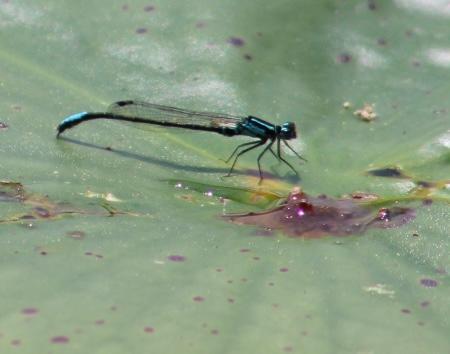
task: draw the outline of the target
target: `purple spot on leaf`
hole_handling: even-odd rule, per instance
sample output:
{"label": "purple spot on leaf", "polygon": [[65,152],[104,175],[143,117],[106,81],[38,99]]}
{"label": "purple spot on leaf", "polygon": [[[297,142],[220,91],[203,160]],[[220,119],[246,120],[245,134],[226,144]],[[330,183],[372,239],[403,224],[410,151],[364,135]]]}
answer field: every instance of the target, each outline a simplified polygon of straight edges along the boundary
{"label": "purple spot on leaf", "polygon": [[421,285],[423,285],[425,287],[435,287],[439,284],[438,283],[436,280],[428,278],[424,278],[420,280]]}
{"label": "purple spot on leaf", "polygon": [[137,34],[144,34],[148,32],[148,29],[146,28],[137,28],[136,31]]}
{"label": "purple spot on leaf", "polygon": [[213,329],[213,331],[212,329],[210,333],[213,335],[218,335],[219,333],[220,332],[216,329]]}
{"label": "purple spot on leaf", "polygon": [[21,311],[23,315],[31,316],[36,315],[39,311],[38,309],[34,308],[25,308]]}
{"label": "purple spot on leaf", "polygon": [[6,123],[0,122],[0,130],[5,130],[9,127],[8,126]]}
{"label": "purple spot on leaf", "polygon": [[144,7],[144,11],[149,12],[151,12],[155,10],[155,6],[151,5],[146,6]]}
{"label": "purple spot on leaf", "polygon": [[244,46],[245,42],[242,38],[236,37],[231,37],[228,39],[228,43],[236,47],[240,47]]}
{"label": "purple spot on leaf", "polygon": [[200,296],[195,296],[194,298],[193,296],[193,301],[198,302],[202,302],[206,299],[204,297]]}
{"label": "purple spot on leaf", "polygon": [[405,314],[409,314],[412,312],[408,309],[404,308],[405,309],[401,309],[401,312]]}
{"label": "purple spot on leaf", "polygon": [[66,336],[55,336],[50,339],[51,342],[57,344],[65,344],[69,342],[69,338]]}
{"label": "purple spot on leaf", "polygon": [[21,344],[21,340],[17,339],[15,339],[11,341],[11,345],[16,346],[20,346]]}
{"label": "purple spot on leaf", "polygon": [[171,255],[166,258],[169,260],[175,262],[184,262],[186,259],[186,257],[179,255]]}
{"label": "purple spot on leaf", "polygon": [[287,268],[282,268],[281,267],[280,272],[287,272],[290,270]]}
{"label": "purple spot on leaf", "polygon": [[95,323],[97,325],[101,325],[105,324],[105,320],[101,319],[100,320],[96,320]]}
{"label": "purple spot on leaf", "polygon": [[250,249],[246,248],[242,249],[240,249],[240,252],[243,253],[247,253],[251,251]]}

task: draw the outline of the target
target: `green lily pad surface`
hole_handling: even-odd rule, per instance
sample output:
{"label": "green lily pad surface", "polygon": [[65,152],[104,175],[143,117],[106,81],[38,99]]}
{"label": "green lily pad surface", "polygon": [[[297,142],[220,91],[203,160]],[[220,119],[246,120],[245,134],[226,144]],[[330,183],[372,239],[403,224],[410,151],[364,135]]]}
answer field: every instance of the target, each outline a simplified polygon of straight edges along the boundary
{"label": "green lily pad surface", "polygon": [[[434,0],[354,1],[335,0],[227,1],[92,1],[0,0],[0,314],[0,353],[174,353],[197,354],[222,353],[449,353],[450,322],[449,278],[450,264],[450,97],[450,9],[447,1]],[[283,156],[299,170],[300,179],[268,153],[262,160],[265,181],[258,186],[257,151],[241,156],[233,177],[224,178],[230,168],[224,161],[237,145],[250,139],[151,127],[149,132],[111,121],[90,121],[64,133],[61,139],[56,139],[56,126],[65,116],[82,111],[104,111],[111,102],[132,98],[189,109],[257,116],[274,123],[295,122],[300,137],[291,144],[309,162],[303,163],[287,150]],[[260,212],[275,207],[296,187],[315,197],[322,194],[335,198],[357,192],[378,195],[382,202],[414,208],[415,219],[398,228],[378,229],[344,237],[290,238],[281,232],[227,222],[222,214]],[[413,201],[408,196],[418,188],[433,189],[432,197],[419,191]],[[190,181],[189,188],[180,188],[178,181]],[[203,186],[213,186],[218,193],[210,193]]]}

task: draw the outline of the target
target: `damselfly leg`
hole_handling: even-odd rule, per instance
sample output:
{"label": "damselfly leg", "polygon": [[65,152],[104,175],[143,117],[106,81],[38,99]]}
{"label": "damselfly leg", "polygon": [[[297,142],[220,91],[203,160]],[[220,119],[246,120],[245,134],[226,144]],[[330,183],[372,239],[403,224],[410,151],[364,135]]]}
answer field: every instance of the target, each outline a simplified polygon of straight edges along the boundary
{"label": "damselfly leg", "polygon": [[281,149],[280,144],[280,140],[278,137],[277,142],[277,153],[278,159],[285,163],[288,167],[289,166],[292,171],[298,176],[298,173],[292,165],[281,156]]}
{"label": "damselfly leg", "polygon": [[[260,141],[253,142],[252,141],[253,145],[239,152],[236,156],[230,169],[228,174],[226,175],[227,177],[231,176],[231,174],[235,166],[238,159],[241,155],[254,149],[260,146],[265,144],[267,140],[258,140]],[[249,145],[251,144],[246,144]]]}

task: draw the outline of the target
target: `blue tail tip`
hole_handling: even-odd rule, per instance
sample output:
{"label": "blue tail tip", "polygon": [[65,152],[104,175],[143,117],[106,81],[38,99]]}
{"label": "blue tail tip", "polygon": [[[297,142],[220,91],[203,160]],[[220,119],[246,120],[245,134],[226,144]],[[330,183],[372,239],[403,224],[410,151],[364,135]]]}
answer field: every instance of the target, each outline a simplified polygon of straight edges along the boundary
{"label": "blue tail tip", "polygon": [[72,115],[66,118],[58,125],[57,130],[57,137],[67,129],[69,129],[78,124],[81,122],[87,113],[88,112],[81,112]]}

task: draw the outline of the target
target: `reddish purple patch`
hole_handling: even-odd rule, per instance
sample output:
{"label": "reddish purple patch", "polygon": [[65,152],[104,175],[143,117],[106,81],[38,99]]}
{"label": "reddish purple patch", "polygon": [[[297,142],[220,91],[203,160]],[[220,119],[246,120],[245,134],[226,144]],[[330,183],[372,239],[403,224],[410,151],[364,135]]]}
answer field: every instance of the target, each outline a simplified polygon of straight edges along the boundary
{"label": "reddish purple patch", "polygon": [[290,270],[287,268],[280,268],[280,272],[287,272]]}
{"label": "reddish purple patch", "polygon": [[155,332],[155,329],[153,327],[147,326],[145,327],[144,328],[144,332],[147,333],[151,334]]}
{"label": "reddish purple patch", "polygon": [[104,325],[105,324],[105,320],[101,319],[100,320],[96,320],[95,323],[97,325]]}
{"label": "reddish purple patch", "polygon": [[39,311],[38,309],[34,308],[25,308],[23,309],[22,309],[21,313],[25,315],[30,316],[36,315]]}
{"label": "reddish purple patch", "polygon": [[239,252],[243,253],[247,253],[251,251],[251,250],[247,248],[244,248],[239,250],[241,251]]}
{"label": "reddish purple patch", "polygon": [[146,28],[137,28],[135,32],[138,34],[144,34],[148,32],[148,29]]}
{"label": "reddish purple patch", "polygon": [[213,331],[212,329],[210,333],[213,335],[218,335],[219,333],[220,332],[216,329],[213,329]]}
{"label": "reddish purple patch", "polygon": [[430,302],[428,301],[422,301],[420,304],[421,307],[424,308],[428,307],[430,304]]}
{"label": "reddish purple patch", "polygon": [[200,296],[195,296],[194,298],[193,296],[193,301],[198,302],[202,302],[206,299],[204,297]]}
{"label": "reddish purple patch", "polygon": [[20,346],[21,344],[21,340],[17,339],[15,339],[11,341],[11,345],[16,346]]}
{"label": "reddish purple patch", "polygon": [[0,122],[0,130],[5,130],[9,127],[8,126],[6,123]]}
{"label": "reddish purple patch", "polygon": [[425,287],[435,287],[439,284],[438,283],[436,280],[428,278],[424,278],[420,280],[421,285],[423,285]]}
{"label": "reddish purple patch", "polygon": [[149,12],[151,12],[155,10],[155,6],[151,5],[146,6],[144,7],[144,11]]}
{"label": "reddish purple patch", "polygon": [[404,308],[405,309],[401,309],[401,312],[405,314],[410,314],[411,312],[411,310]]}
{"label": "reddish purple patch", "polygon": [[228,43],[236,47],[240,47],[244,46],[245,42],[242,38],[236,37],[231,37],[228,39]]}
{"label": "reddish purple patch", "polygon": [[69,342],[69,337],[65,336],[55,336],[50,339],[51,343],[60,344],[65,344]]}
{"label": "reddish purple patch", "polygon": [[283,349],[284,352],[289,352],[289,353],[293,351],[293,347],[291,346],[285,346]]}
{"label": "reddish purple patch", "polygon": [[179,255],[171,255],[166,258],[169,260],[175,262],[184,262],[186,259],[186,257]]}

